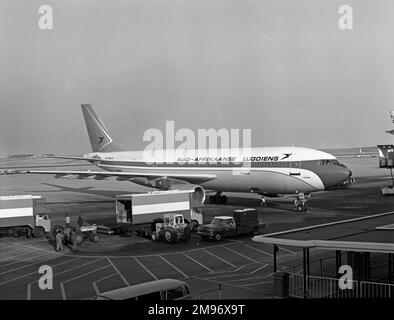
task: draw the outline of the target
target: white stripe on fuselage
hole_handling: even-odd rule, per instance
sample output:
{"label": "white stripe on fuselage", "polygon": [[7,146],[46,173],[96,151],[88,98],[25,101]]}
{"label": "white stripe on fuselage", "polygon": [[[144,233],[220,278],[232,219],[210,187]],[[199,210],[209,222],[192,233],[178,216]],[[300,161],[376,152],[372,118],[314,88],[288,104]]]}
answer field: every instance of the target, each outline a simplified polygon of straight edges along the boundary
{"label": "white stripe on fuselage", "polygon": [[[210,149],[206,150],[202,149],[190,150],[156,150],[155,156],[150,156],[148,151],[128,151],[101,153],[90,153],[85,155],[86,158],[97,158],[97,160],[116,161],[130,161],[152,163],[179,163],[179,158],[190,158],[193,163],[192,159],[203,157],[235,157],[234,162],[242,163],[245,157],[252,157],[269,158],[278,157],[278,161],[302,161],[326,159],[332,160],[336,158],[330,154],[317,150],[305,148],[291,147],[269,147],[265,148],[238,149]],[[271,160],[261,160],[264,161],[273,161]]]}

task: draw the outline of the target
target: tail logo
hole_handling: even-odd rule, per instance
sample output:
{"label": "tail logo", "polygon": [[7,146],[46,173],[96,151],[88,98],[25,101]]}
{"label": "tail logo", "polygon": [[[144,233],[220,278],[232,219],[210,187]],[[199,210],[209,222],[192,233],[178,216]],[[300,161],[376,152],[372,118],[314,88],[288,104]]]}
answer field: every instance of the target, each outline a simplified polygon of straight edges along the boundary
{"label": "tail logo", "polygon": [[291,153],[284,153],[284,157],[279,160],[283,160],[288,158],[293,154]]}

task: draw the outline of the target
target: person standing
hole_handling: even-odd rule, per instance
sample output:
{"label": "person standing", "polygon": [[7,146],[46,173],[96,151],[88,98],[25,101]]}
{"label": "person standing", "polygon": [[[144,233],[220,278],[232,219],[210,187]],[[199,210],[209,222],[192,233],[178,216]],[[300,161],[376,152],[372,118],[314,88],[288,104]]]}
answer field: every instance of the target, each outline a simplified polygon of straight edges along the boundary
{"label": "person standing", "polygon": [[65,218],[65,222],[66,228],[69,228],[70,226],[70,221],[71,223],[70,218],[66,213]]}
{"label": "person standing", "polygon": [[77,234],[73,229],[71,232],[72,249],[73,252],[79,252],[78,244],[77,239]]}
{"label": "person standing", "polygon": [[79,229],[83,226],[83,219],[81,215],[78,216],[77,224]]}
{"label": "person standing", "polygon": [[61,231],[58,231],[56,235],[56,251],[58,252],[63,250],[63,235]]}

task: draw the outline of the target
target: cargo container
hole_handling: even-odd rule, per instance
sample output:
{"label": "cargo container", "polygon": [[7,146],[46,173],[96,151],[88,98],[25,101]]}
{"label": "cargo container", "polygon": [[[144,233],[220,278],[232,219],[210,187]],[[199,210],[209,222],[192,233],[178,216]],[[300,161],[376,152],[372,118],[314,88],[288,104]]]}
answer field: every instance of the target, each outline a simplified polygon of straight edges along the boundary
{"label": "cargo container", "polygon": [[[126,228],[132,232],[136,232],[138,235],[151,238],[154,240],[165,240],[168,242],[173,243],[182,239],[187,241],[189,237],[188,233],[202,223],[202,216],[200,208],[192,207],[193,203],[192,197],[194,190],[171,190],[167,191],[156,191],[139,194],[129,194],[116,196],[116,213],[118,228],[120,232]],[[175,230],[169,230],[170,228]]]}
{"label": "cargo container", "polygon": [[51,223],[49,215],[46,212],[46,200],[40,196],[26,195],[17,195],[15,196],[0,196],[0,234],[17,235],[23,234],[28,236],[43,237],[46,232],[50,232],[51,228]]}

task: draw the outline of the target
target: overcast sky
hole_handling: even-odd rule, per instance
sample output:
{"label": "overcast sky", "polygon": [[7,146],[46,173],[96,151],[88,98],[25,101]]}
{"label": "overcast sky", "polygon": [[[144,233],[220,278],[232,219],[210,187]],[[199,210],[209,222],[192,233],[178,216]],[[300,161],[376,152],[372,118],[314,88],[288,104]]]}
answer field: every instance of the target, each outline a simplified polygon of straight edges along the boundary
{"label": "overcast sky", "polygon": [[[150,128],[164,129],[166,120],[175,120],[175,129],[186,128],[248,128],[252,130],[252,146],[294,145],[315,148],[371,146],[380,143],[394,143],[394,138],[383,131],[392,128],[388,112],[394,109],[394,1],[274,0],[139,0],[82,0],[1,0],[0,5],[0,154],[34,153],[78,154],[91,151],[80,107],[80,103],[92,103],[117,142],[126,149],[135,150],[142,149],[147,145],[142,140],[143,133]],[[54,13],[54,29],[43,31],[38,28],[38,8],[45,4],[52,6]],[[353,30],[340,30],[338,9],[343,3],[353,7]]]}

